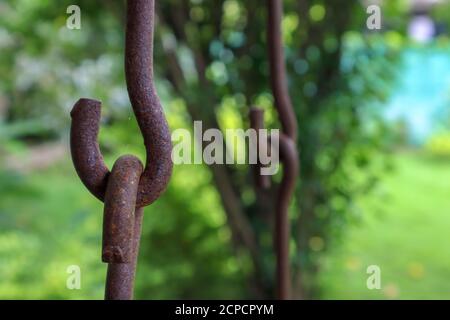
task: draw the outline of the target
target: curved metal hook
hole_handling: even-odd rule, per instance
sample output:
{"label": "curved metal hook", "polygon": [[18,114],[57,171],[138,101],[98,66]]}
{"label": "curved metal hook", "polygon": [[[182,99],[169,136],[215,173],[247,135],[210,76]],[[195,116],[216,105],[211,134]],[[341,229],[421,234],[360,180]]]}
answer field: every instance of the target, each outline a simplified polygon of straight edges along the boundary
{"label": "curved metal hook", "polygon": [[110,173],[104,162],[97,140],[99,129],[99,125],[101,114],[101,102],[96,100],[81,98],[74,106],[71,112],[72,121],[70,137],[70,143],[72,159],[76,170],[81,180],[90,192],[96,197],[102,201],[104,201],[108,177]]}
{"label": "curved metal hook", "polygon": [[[127,17],[125,63],[125,70],[127,87],[132,106],[144,139],[146,150],[146,165],[143,173],[140,178],[136,205],[139,208],[150,204],[158,198],[166,188],[172,172],[172,163],[171,156],[172,146],[170,132],[154,85],[153,72],[153,45],[154,13],[154,0],[129,0],[127,4]],[[79,177],[92,194],[102,201],[104,200],[109,171],[104,162],[97,140],[98,135],[101,109],[101,102],[90,99],[80,99],[75,105],[72,111],[71,144],[72,158]]]}

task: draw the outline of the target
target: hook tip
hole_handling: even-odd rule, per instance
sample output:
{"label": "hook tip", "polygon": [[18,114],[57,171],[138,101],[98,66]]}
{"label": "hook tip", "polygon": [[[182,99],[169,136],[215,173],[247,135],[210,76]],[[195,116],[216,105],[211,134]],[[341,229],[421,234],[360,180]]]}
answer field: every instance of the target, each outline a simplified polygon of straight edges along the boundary
{"label": "hook tip", "polygon": [[95,112],[99,112],[101,109],[101,105],[102,105],[101,101],[93,99],[87,98],[80,98],[75,104],[70,114],[72,118],[81,112],[86,112],[87,110],[85,109],[92,110]]}

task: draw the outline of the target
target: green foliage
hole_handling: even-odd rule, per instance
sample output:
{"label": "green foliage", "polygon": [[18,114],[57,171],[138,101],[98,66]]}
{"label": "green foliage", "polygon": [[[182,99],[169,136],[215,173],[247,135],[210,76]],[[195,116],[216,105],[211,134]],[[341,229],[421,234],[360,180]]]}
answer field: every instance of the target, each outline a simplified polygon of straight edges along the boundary
{"label": "green foliage", "polygon": [[[0,285],[0,297],[4,299],[91,299],[100,298],[102,294],[102,281],[105,269],[99,261],[100,247],[100,235],[95,231],[101,229],[101,206],[93,199],[87,196],[86,192],[79,188],[74,172],[70,168],[68,164],[43,172],[32,175],[25,175],[6,173],[0,175],[2,197],[0,199],[0,267],[2,278]],[[82,271],[82,291],[71,291],[66,288],[67,267],[74,264],[79,265]],[[60,175],[66,171],[69,175]]]}

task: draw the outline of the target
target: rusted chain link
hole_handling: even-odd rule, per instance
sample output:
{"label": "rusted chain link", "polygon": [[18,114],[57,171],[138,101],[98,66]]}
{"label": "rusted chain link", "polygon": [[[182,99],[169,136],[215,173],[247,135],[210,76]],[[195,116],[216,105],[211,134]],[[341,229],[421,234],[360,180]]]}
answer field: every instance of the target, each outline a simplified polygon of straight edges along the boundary
{"label": "rusted chain link", "polygon": [[105,200],[103,227],[102,261],[108,263],[107,279],[106,283],[105,296],[106,299],[131,299],[133,295],[134,279],[138,251],[141,233],[143,207],[135,209],[139,180],[143,170],[141,162],[135,156],[122,156],[114,164],[111,174],[109,175]]}
{"label": "rusted chain link", "polygon": [[[282,127],[282,132],[279,138],[280,159],[283,166],[283,177],[278,191],[275,212],[275,221],[274,244],[276,255],[276,279],[277,285],[276,294],[278,299],[291,299],[291,279],[289,253],[290,229],[288,210],[295,188],[296,178],[298,174],[298,154],[296,145],[297,133],[297,122],[288,91],[281,27],[283,9],[281,0],[267,0],[268,23],[267,28],[267,41],[269,57],[271,86],[275,105]],[[264,128],[263,111],[257,108],[252,108],[250,112],[251,125],[254,130]],[[261,176],[255,180],[258,187],[269,187],[265,177]],[[254,168],[259,175],[259,165]]]}
{"label": "rusted chain link", "polygon": [[169,129],[155,89],[153,75],[153,40],[154,18],[154,0],[128,0],[127,5],[127,16],[125,62],[125,70],[127,87],[132,106],[144,139],[146,150],[146,165],[142,172],[142,165],[137,158],[130,156],[121,157],[117,160],[111,173],[105,164],[97,141],[101,114],[101,102],[90,99],[80,99],[72,109],[71,148],[73,162],[80,179],[91,193],[105,203],[103,250],[102,258],[105,262],[109,262],[105,298],[110,299],[131,299],[142,220],[142,208],[154,202],[164,191],[169,181],[172,171],[171,151],[172,147]]}
{"label": "rusted chain link", "polygon": [[136,200],[139,180],[143,170],[141,162],[136,157],[130,156],[123,156],[116,161],[110,174],[108,180],[104,203],[103,233],[102,254],[102,258],[103,262],[112,263],[128,263],[132,261],[133,255],[134,219]]}

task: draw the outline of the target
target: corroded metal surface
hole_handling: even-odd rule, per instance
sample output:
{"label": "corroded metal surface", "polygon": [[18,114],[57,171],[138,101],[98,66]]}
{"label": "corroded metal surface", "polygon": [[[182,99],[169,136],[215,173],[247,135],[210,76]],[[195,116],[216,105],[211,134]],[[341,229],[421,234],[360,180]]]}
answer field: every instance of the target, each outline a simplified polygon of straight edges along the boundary
{"label": "corroded metal surface", "polygon": [[77,102],[71,112],[72,121],[70,139],[71,153],[73,162],[76,170],[81,180],[87,188],[94,196],[103,201],[104,199],[109,171],[104,162],[97,140],[99,129],[101,110],[101,102],[95,100],[82,98]]}
{"label": "corroded metal surface", "polygon": [[118,159],[114,165],[108,180],[108,184],[105,199],[103,234],[103,251],[102,256],[103,262],[109,263],[106,280],[105,299],[112,300],[125,300],[132,299],[138,251],[141,234],[141,229],[143,212],[143,208],[135,208],[139,179],[142,173],[143,168],[141,163],[135,156],[123,156]]}
{"label": "corroded metal surface", "polygon": [[[143,207],[152,203],[163,193],[166,188],[172,172],[172,165],[171,154],[172,146],[169,128],[156,92],[153,79],[153,40],[154,0],[134,0],[127,2],[127,18],[125,64],[125,71],[128,91],[134,112],[144,139],[146,150],[146,165],[140,181],[137,199],[137,207]],[[105,193],[109,171],[103,160],[97,141],[100,119],[101,102],[91,99],[82,98],[76,103],[72,111],[71,144],[72,158],[79,177],[92,194],[103,201]]]}
{"label": "corroded metal surface", "polygon": [[171,176],[172,168],[171,152],[172,148],[171,138],[167,122],[154,86],[153,69],[153,43],[154,9],[154,0],[128,0],[127,5],[127,19],[125,61],[125,71],[128,91],[132,106],[142,133],[147,153],[146,166],[140,181],[137,202],[138,207],[149,205],[158,198],[165,189]]}
{"label": "corroded metal surface", "polygon": [[137,262],[140,242],[143,216],[143,208],[136,208],[134,219],[134,228],[132,260],[128,263],[112,263],[108,264],[107,274],[106,278],[105,297],[106,300],[129,300],[133,299],[134,282]]}
{"label": "corroded metal surface", "polygon": [[139,180],[143,170],[141,162],[135,156],[122,156],[114,164],[111,174],[109,175],[104,204],[103,231],[102,258],[103,262],[112,263],[129,263],[132,259],[132,241],[134,234],[134,216]]}
{"label": "corroded metal surface", "polygon": [[105,203],[103,245],[102,260],[109,263],[108,267],[105,299],[131,299],[133,295],[134,278],[141,231],[143,207],[149,205],[159,198],[166,188],[172,173],[171,151],[172,147],[169,129],[155,89],[153,75],[153,39],[154,17],[154,0],[128,0],[127,5],[127,16],[125,62],[125,70],[127,87],[132,106],[142,134],[146,150],[146,164],[144,170],[137,157],[127,156],[118,158],[111,173],[105,164],[97,141],[101,116],[101,101],[83,98],[76,103],[71,113],[72,121],[70,142],[73,162],[80,179],[91,193]]}

